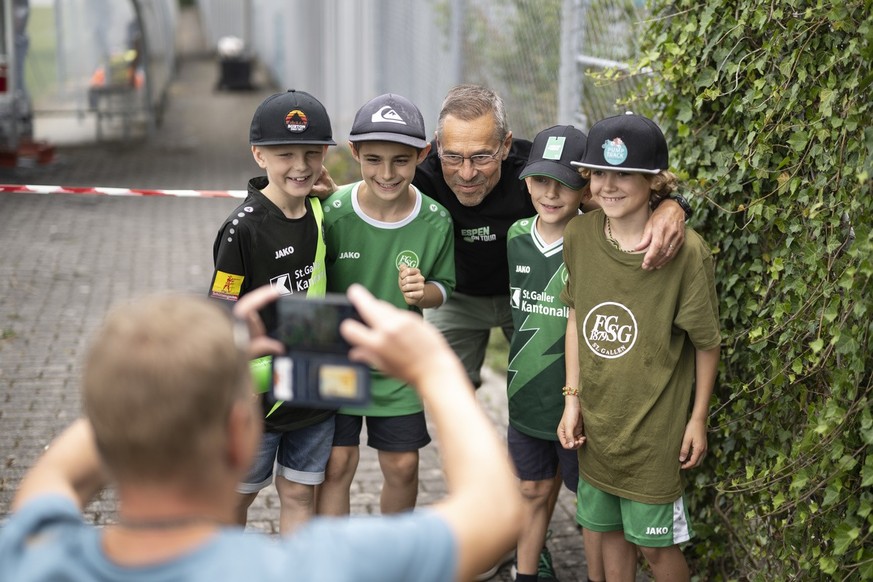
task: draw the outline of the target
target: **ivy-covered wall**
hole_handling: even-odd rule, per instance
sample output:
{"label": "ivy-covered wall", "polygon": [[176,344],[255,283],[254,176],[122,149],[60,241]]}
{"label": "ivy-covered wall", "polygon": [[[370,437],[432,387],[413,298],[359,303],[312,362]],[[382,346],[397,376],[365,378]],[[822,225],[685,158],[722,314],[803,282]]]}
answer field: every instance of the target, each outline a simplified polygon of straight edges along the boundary
{"label": "ivy-covered wall", "polygon": [[691,473],[690,502],[699,539],[685,551],[701,579],[766,580],[873,579],[873,414],[871,410],[873,306],[873,83],[873,7],[870,0],[708,0],[652,1],[654,19],[646,25],[641,66],[654,71],[637,107],[658,119],[668,135],[672,165],[685,180],[696,212],[691,222],[714,248],[724,337],[720,375],[711,409],[710,452],[703,467]]}

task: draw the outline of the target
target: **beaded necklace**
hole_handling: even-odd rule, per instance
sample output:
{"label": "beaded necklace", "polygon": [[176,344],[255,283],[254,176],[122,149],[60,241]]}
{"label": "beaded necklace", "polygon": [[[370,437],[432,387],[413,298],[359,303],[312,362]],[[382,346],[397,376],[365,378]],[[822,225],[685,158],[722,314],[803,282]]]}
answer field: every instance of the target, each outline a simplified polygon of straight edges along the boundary
{"label": "beaded necklace", "polygon": [[606,217],[606,221],[607,239],[615,248],[622,252],[631,254],[635,252],[632,250],[627,250],[621,247],[617,240],[613,236],[610,223],[609,217]]}

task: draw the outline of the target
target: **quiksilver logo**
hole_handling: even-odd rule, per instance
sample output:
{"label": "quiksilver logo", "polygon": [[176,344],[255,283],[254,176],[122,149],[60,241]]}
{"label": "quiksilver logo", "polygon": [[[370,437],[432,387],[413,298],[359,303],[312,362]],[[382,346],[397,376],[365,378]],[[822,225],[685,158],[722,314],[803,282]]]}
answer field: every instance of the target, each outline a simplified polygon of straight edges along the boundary
{"label": "quiksilver logo", "polygon": [[406,125],[406,123],[402,118],[391,106],[385,105],[371,115],[371,122],[385,122],[396,123]]}

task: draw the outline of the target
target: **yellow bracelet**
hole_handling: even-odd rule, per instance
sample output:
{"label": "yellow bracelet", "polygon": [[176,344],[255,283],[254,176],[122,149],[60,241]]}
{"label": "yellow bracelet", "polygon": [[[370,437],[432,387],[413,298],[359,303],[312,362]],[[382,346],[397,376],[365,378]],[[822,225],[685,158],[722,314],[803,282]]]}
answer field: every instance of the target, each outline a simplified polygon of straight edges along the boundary
{"label": "yellow bracelet", "polygon": [[576,387],[565,386],[562,388],[562,392],[563,396],[578,396],[579,392],[578,388]]}

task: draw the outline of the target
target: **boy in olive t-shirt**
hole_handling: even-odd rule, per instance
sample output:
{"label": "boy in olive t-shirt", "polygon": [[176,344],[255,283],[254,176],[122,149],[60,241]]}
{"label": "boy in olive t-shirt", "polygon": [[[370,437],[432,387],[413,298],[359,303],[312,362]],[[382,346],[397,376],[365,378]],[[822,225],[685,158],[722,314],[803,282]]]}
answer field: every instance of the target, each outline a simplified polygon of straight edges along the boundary
{"label": "boy in olive t-shirt", "polygon": [[683,472],[700,464],[707,449],[707,416],[717,371],[721,338],[711,253],[704,240],[691,229],[686,230],[686,241],[668,264],[653,273],[641,269],[643,253],[632,251],[641,239],[653,205],[676,188],[676,177],[668,171],[668,147],[659,127],[649,119],[629,113],[600,120],[590,129],[585,157],[578,164],[589,181],[592,196],[602,209],[573,220],[565,230],[564,257],[569,276],[560,298],[570,307],[566,337],[568,393],[558,436],[566,448],[578,448],[580,472],[577,520],[584,528],[601,532],[605,570],[620,573],[618,579],[634,579],[637,547],[649,562],[656,579],[688,579],[690,571],[679,546],[693,535],[684,501]]}

